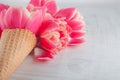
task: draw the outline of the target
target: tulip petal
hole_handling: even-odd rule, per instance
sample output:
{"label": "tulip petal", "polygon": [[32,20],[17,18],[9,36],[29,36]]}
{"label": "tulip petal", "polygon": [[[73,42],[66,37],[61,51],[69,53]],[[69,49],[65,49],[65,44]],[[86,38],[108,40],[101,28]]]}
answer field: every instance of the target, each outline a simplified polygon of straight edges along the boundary
{"label": "tulip petal", "polygon": [[74,8],[65,8],[60,10],[56,13],[55,18],[63,18],[61,17],[65,18],[65,19],[67,22],[73,18],[76,13],[76,9]]}
{"label": "tulip petal", "polygon": [[53,54],[49,52],[43,52],[42,55],[34,56],[35,61],[37,61],[48,60],[53,59]]}
{"label": "tulip petal", "polygon": [[17,27],[21,28],[25,28],[27,24],[30,14],[27,9],[23,9],[21,16],[22,15],[21,21],[19,22],[21,22],[19,26]]}
{"label": "tulip petal", "polygon": [[8,9],[9,7],[10,6],[6,5],[0,3],[0,12],[5,9]]}
{"label": "tulip petal", "polygon": [[43,22],[47,21],[54,20],[54,18],[51,14],[46,12],[44,16]]}
{"label": "tulip petal", "polygon": [[[11,11],[12,11],[11,15],[10,15],[9,15],[9,11],[8,14],[9,16],[11,16],[11,23],[13,25],[7,25],[15,28],[19,27],[19,26],[21,22],[22,17],[22,13],[21,10],[20,10],[16,8],[12,8]],[[7,21],[8,16],[6,19]]]}
{"label": "tulip petal", "polygon": [[48,13],[51,13],[52,15],[56,13],[58,9],[58,8],[56,4],[55,0],[47,0],[45,3],[46,8],[47,6]]}
{"label": "tulip petal", "polygon": [[42,50],[44,49],[39,48],[35,48],[34,51],[34,57],[35,61],[48,60],[52,59],[53,58],[53,54],[49,52]]}
{"label": "tulip petal", "polygon": [[[30,9],[30,5],[32,5],[36,7],[40,7],[45,6],[47,7],[47,12],[53,15],[54,14],[57,12],[58,8],[56,4],[55,0],[31,0],[28,6],[29,10]],[[32,8],[32,7],[31,6],[31,8]]]}
{"label": "tulip petal", "polygon": [[6,11],[4,19],[5,23],[5,26],[3,27],[7,28],[12,29],[10,28],[16,28],[14,27],[13,27],[12,22],[12,8],[11,7]]}
{"label": "tulip petal", "polygon": [[56,45],[46,38],[41,38],[40,40],[43,48],[50,52],[55,52],[53,51],[56,47]]}
{"label": "tulip petal", "polygon": [[57,27],[58,29],[58,25],[55,21],[51,20],[47,20],[49,21],[44,21],[41,26],[40,29],[40,34],[44,34],[42,33],[45,32],[43,33],[48,32],[55,30]]}
{"label": "tulip petal", "polygon": [[79,20],[72,20],[68,22],[68,24],[72,29],[73,30],[81,30],[84,26],[84,22]]}
{"label": "tulip petal", "polygon": [[79,38],[81,39],[71,39],[68,45],[68,46],[72,46],[80,44],[84,42],[85,41],[84,38]]}
{"label": "tulip petal", "polygon": [[21,7],[17,8],[18,7],[11,7],[6,11],[5,18],[5,23],[7,28],[11,29],[12,27],[12,29],[15,28],[25,28],[26,26],[26,25],[28,18],[28,11],[25,9]]}
{"label": "tulip petal", "polygon": [[42,2],[45,0],[31,0],[29,4],[31,4],[35,6],[42,6]]}
{"label": "tulip petal", "polygon": [[43,18],[43,16],[42,12],[43,14],[42,10],[38,10],[34,12],[33,12],[27,24],[27,29],[28,29],[34,33],[36,34],[37,33],[40,26],[42,22]]}
{"label": "tulip petal", "polygon": [[6,26],[4,21],[4,17],[6,12],[6,10],[2,10],[0,14],[0,29],[3,30]]}
{"label": "tulip petal", "polygon": [[70,35],[71,38],[78,38],[84,35],[85,33],[85,31],[81,31],[77,32],[72,32]]}
{"label": "tulip petal", "polygon": [[70,20],[74,19],[79,20],[83,20],[83,16],[80,14],[81,13],[76,10],[76,12],[72,19]]}

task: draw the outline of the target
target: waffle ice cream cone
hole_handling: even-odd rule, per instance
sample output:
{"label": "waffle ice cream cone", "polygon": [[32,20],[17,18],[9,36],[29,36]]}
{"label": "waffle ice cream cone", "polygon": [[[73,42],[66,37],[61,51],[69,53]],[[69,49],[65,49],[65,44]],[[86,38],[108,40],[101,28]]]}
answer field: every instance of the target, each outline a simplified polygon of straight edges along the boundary
{"label": "waffle ice cream cone", "polygon": [[8,78],[14,71],[23,61],[25,58],[32,50],[35,46],[36,44],[36,38],[34,34],[30,31],[25,29],[5,29],[2,34],[0,41],[0,80],[7,80]]}

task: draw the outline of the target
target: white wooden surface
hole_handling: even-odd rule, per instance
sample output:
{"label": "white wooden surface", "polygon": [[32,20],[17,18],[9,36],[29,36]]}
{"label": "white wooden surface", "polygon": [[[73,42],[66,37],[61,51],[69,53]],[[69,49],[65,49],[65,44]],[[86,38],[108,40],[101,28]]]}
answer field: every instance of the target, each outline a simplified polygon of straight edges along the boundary
{"label": "white wooden surface", "polygon": [[[86,29],[87,33],[85,37],[86,38],[86,42],[76,47],[68,48],[62,51],[57,55],[55,59],[45,63],[45,62],[38,63],[34,62],[31,55],[26,58],[25,60],[14,73],[10,78],[9,80],[120,80],[120,6],[113,5],[111,6],[105,6],[101,5],[95,6],[87,6],[73,5],[78,8],[84,16],[84,17],[86,24]],[[64,7],[69,7],[70,5],[68,4],[60,5],[60,6]]]}

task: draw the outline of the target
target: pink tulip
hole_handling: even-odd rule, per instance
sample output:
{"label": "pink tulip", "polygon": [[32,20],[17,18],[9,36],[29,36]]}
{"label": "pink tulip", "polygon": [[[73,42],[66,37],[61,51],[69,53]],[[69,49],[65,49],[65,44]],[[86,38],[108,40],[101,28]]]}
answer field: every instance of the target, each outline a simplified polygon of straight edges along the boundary
{"label": "pink tulip", "polygon": [[36,34],[37,33],[40,26],[42,22],[43,18],[43,14],[42,9],[40,10],[38,10],[30,12],[25,8],[21,7],[8,7],[10,8],[1,11],[0,16],[0,26],[1,30],[9,28],[10,29],[19,28],[28,29],[34,33]]}
{"label": "pink tulip", "polygon": [[84,26],[84,22],[81,15],[79,13],[75,8],[64,8],[66,9],[62,9],[55,14],[54,16],[49,13],[45,13],[45,14],[42,25],[41,25],[40,29],[39,33],[40,31],[40,37],[41,47],[38,48],[44,49],[44,52],[38,52],[40,53],[36,56],[35,54],[35,60],[45,60],[52,59],[54,57],[53,53],[56,53],[64,48],[68,45],[68,46],[77,45],[84,42],[84,38],[81,37],[85,34],[85,31],[83,30]]}
{"label": "pink tulip", "polygon": [[[46,7],[47,10],[46,10],[44,18],[41,26],[39,31],[40,41],[40,47],[37,47],[37,48],[45,50],[41,52],[42,51],[36,52],[40,54],[35,55],[35,59],[38,60],[44,60],[48,59],[46,60],[53,58],[55,53],[56,53],[66,47],[66,46],[77,45],[84,42],[84,38],[81,37],[85,34],[84,27],[84,22],[82,17],[79,12],[78,12],[76,8],[65,8],[58,11],[57,5],[56,4],[54,0],[31,0],[29,5],[28,6],[29,10],[35,10],[43,6]],[[35,54],[37,53],[35,52],[34,52]]]}
{"label": "pink tulip", "polygon": [[29,11],[30,10],[33,9],[37,7],[38,8],[39,7],[43,7],[44,5],[47,9],[47,12],[53,15],[57,12],[58,8],[56,4],[55,0],[31,0],[28,6]]}
{"label": "pink tulip", "polygon": [[84,27],[84,22],[82,17],[78,11],[74,8],[65,8],[60,10],[55,14],[55,16],[54,17],[58,19],[61,18],[65,20],[71,29],[69,33],[70,39],[68,46],[69,45],[76,45],[81,43],[85,41],[84,40],[82,37],[85,33],[84,29],[83,31]]}
{"label": "pink tulip", "polygon": [[[45,60],[52,59],[56,53],[66,47],[67,47],[68,43],[68,37],[69,39],[68,35],[69,37],[68,32],[68,27],[66,23],[67,22],[65,22],[61,20],[56,20],[54,19],[53,21],[53,18],[49,18],[47,21],[45,18],[45,20],[42,24],[39,31],[40,37],[40,44],[37,44],[40,46],[36,48],[42,49],[45,51],[41,51],[37,52],[38,54],[36,55],[35,56],[35,60],[39,61],[40,60]],[[36,52],[34,53],[36,54]]]}
{"label": "pink tulip", "polygon": [[43,23],[40,28],[40,41],[43,48],[48,51],[52,53],[55,53],[62,49],[66,47],[68,42],[68,34],[67,27],[68,27],[64,22],[60,21],[61,22],[54,20],[50,20],[43,22]]}

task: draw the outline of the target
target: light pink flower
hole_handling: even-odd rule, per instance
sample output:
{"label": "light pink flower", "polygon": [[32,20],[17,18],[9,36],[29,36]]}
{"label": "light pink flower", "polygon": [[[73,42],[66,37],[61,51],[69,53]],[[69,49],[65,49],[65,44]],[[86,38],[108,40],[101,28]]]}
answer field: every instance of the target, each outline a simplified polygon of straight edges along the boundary
{"label": "light pink flower", "polygon": [[5,9],[0,12],[0,26],[1,30],[9,28],[10,29],[19,28],[28,29],[34,33],[36,34],[37,33],[40,26],[42,22],[43,18],[43,14],[42,9],[40,10],[33,11],[29,12],[26,8],[20,7],[10,7],[7,9]]}

